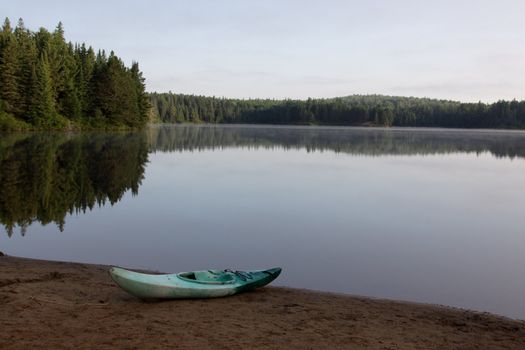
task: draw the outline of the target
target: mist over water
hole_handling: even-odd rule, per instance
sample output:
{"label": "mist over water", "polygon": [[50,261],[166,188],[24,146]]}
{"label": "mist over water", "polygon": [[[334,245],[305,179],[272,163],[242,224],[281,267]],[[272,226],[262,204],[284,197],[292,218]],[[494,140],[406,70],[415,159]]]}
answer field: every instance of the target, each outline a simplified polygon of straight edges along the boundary
{"label": "mist over water", "polygon": [[0,225],[0,250],[10,255],[109,264],[171,272],[212,268],[248,269],[282,266],[284,270],[277,284],[295,287],[451,305],[525,318],[525,307],[521,298],[525,294],[524,217],[521,213],[525,204],[525,133],[516,131],[482,131],[468,130],[332,128],[325,127],[183,126],[156,126],[137,133],[47,133],[4,135],[0,137]]}

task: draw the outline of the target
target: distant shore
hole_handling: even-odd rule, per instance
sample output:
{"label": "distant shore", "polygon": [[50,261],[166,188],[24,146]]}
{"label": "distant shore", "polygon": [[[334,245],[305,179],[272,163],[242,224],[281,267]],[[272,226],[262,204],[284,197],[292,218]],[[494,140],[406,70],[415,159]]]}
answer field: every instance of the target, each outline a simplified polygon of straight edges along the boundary
{"label": "distant shore", "polygon": [[0,348],[18,349],[35,348],[163,348],[172,347],[185,349],[206,348],[279,348],[314,349],[321,348],[340,349],[479,349],[525,349],[525,321],[514,320],[490,314],[430,305],[376,299],[277,287],[267,287],[259,290],[221,299],[144,302],[128,295],[113,284],[107,273],[108,266],[37,260],[5,256],[0,256]]}

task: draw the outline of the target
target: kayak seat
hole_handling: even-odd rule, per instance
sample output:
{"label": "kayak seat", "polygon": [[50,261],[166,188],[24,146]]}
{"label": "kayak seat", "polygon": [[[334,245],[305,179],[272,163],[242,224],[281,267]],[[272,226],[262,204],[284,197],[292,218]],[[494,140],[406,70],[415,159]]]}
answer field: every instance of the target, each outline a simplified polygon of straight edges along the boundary
{"label": "kayak seat", "polygon": [[189,281],[198,283],[209,284],[226,284],[235,282],[234,278],[231,274],[221,273],[220,274],[216,273],[211,273],[208,271],[198,271],[194,272],[187,272],[178,274],[179,278]]}

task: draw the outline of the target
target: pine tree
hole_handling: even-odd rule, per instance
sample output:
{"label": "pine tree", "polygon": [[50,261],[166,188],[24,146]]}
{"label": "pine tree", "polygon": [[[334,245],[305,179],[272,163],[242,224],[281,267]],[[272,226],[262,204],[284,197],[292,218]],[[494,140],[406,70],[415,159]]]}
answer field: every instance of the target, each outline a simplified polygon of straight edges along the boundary
{"label": "pine tree", "polygon": [[21,98],[20,102],[21,116],[25,121],[28,121],[29,115],[28,107],[30,103],[31,96],[31,92],[29,88],[31,86],[32,68],[38,57],[34,41],[31,37],[30,31],[26,29],[23,20],[20,18],[17,26],[14,32],[19,48],[18,52],[19,68],[18,76],[21,89]]}
{"label": "pine tree", "polygon": [[4,111],[11,114],[16,117],[20,117],[23,111],[21,107],[22,97],[20,93],[19,63],[18,56],[18,48],[15,35],[13,33],[8,19],[6,19],[2,31],[2,42],[0,60],[0,98],[3,102],[3,107]]}
{"label": "pine tree", "polygon": [[79,91],[79,85],[77,82],[77,72],[80,68],[77,64],[74,55],[73,44],[68,44],[67,47],[65,63],[66,71],[63,78],[63,84],[62,90],[57,100],[58,108],[58,112],[62,115],[66,116],[70,119],[75,120],[80,120],[82,116],[82,106]]}
{"label": "pine tree", "polygon": [[37,64],[32,73],[32,87],[31,92],[32,96],[30,108],[30,113],[32,124],[39,126],[51,126],[56,117],[55,104],[53,97],[52,83],[51,80],[49,64],[47,55],[44,51],[40,57]]}
{"label": "pine tree", "polygon": [[151,108],[149,98],[145,92],[145,80],[139,68],[138,62],[133,62],[131,69],[131,75],[135,86],[136,98],[138,99],[139,117],[137,120],[139,124],[143,124],[147,121],[147,117]]}
{"label": "pine tree", "polygon": [[12,30],[9,18],[6,17],[3,24],[2,29],[0,32],[0,53],[1,53],[6,43],[10,38],[12,34]]}
{"label": "pine tree", "polygon": [[55,30],[51,35],[50,44],[47,53],[49,64],[50,74],[53,85],[53,97],[57,100],[63,91],[66,84],[67,66],[66,59],[67,61],[66,46],[64,38],[64,30],[61,22],[60,21]]}

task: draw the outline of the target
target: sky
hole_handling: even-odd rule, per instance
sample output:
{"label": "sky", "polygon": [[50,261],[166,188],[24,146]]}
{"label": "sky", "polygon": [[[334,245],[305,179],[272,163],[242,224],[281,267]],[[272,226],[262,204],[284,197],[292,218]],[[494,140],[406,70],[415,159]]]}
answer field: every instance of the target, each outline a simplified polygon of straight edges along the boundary
{"label": "sky", "polygon": [[21,16],[31,31],[43,27],[52,30],[60,20],[64,23],[66,39],[75,42],[84,42],[98,49],[112,50],[128,64],[137,60],[146,78],[147,90],[239,98],[296,98],[344,96],[354,94],[380,94],[491,102],[501,99],[525,99],[525,1],[521,0],[346,0],[299,1],[291,0],[242,0],[142,1],[126,0],[56,1],[0,0],[0,16],[10,18],[14,24]]}

